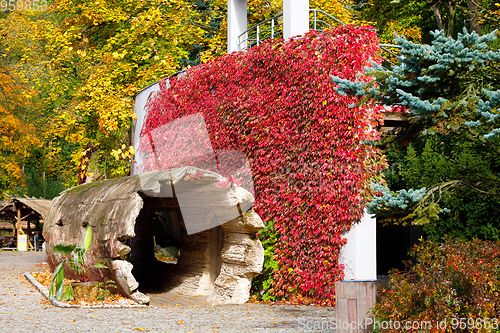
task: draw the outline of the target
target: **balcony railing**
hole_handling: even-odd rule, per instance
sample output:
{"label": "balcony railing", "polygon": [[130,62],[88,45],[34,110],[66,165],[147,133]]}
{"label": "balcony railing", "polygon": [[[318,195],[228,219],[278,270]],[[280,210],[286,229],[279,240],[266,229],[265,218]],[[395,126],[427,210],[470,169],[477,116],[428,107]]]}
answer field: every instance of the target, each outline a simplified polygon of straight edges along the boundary
{"label": "balcony railing", "polygon": [[[283,14],[279,14],[255,25],[248,29],[238,37],[238,45],[240,50],[246,50],[258,45],[262,42],[269,39],[283,38]],[[311,9],[309,14],[310,18],[310,24],[309,26],[311,30],[322,31],[338,26],[346,26],[346,24],[333,16],[321,10],[315,9]],[[401,47],[397,45],[385,44],[379,44],[383,55],[381,55],[382,59],[388,63],[392,64],[399,59],[396,49],[400,49]]]}
{"label": "balcony railing", "polygon": [[251,48],[258,45],[263,41],[270,39],[283,38],[283,13],[275,16],[257,24],[251,27],[238,37],[238,45],[240,50],[250,49]]}

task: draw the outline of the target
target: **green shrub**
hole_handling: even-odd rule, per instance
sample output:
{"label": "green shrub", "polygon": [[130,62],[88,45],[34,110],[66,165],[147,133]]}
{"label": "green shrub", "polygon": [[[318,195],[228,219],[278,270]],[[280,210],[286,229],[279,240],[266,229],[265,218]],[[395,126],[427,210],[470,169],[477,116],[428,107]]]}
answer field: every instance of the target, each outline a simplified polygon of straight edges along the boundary
{"label": "green shrub", "polygon": [[253,290],[259,300],[270,301],[276,301],[277,297],[273,295],[272,285],[275,273],[279,267],[278,260],[275,259],[275,248],[278,237],[278,235],[274,229],[274,220],[271,220],[264,229],[259,232],[258,236],[262,243],[264,250],[264,261],[262,273],[257,277],[253,279]]}
{"label": "green shrub", "polygon": [[406,188],[405,193],[418,193],[424,187],[427,193],[437,186],[453,180],[462,180],[454,185],[435,192],[433,196],[428,198],[428,207],[434,206],[432,210],[413,212],[417,204],[410,201],[408,205],[400,209],[392,207],[401,200],[387,201],[383,204],[377,202],[384,202],[384,197],[377,198],[370,204],[379,210],[374,212],[383,223],[395,224],[413,223],[424,224],[426,217],[429,221],[424,226],[426,238],[436,242],[442,241],[445,235],[471,240],[476,238],[495,241],[500,240],[500,221],[499,217],[500,196],[494,194],[495,186],[491,186],[491,193],[476,187],[476,178],[487,178],[491,175],[497,174],[500,165],[498,161],[493,162],[488,157],[488,153],[480,150],[468,143],[450,139],[443,136],[435,135],[416,138],[406,148],[403,144],[394,145],[387,149],[388,160],[391,165],[384,174],[388,187],[395,192]]}
{"label": "green shrub", "polygon": [[[381,292],[381,303],[376,304],[374,311],[375,318],[379,323],[392,321],[401,323],[410,322],[432,322],[432,329],[426,329],[425,332],[491,332],[500,326],[500,242],[484,241],[479,240],[467,241],[447,237],[443,244],[439,245],[430,241],[422,242],[413,248],[410,254],[414,259],[414,263],[408,262],[408,270],[403,272],[391,271],[388,287]],[[420,329],[383,329],[379,328],[377,332],[420,332]],[[439,329],[438,324],[444,322],[446,320],[446,329]],[[488,317],[489,324],[485,325]]]}

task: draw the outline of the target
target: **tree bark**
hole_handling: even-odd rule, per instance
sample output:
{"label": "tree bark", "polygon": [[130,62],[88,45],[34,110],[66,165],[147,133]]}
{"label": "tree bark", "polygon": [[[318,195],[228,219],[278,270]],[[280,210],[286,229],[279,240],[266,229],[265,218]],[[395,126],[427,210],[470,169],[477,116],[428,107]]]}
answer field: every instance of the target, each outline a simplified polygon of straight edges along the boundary
{"label": "tree bark", "polygon": [[447,31],[446,36],[450,37],[453,36],[454,26],[455,12],[455,8],[453,7],[453,3],[454,2],[450,1],[448,3],[449,12],[448,23],[448,27]]}
{"label": "tree bark", "polygon": [[470,21],[470,32],[475,32],[480,35],[481,35],[482,26],[477,22],[477,18],[478,8],[479,8],[475,0],[468,0],[469,15]]}
{"label": "tree bark", "polygon": [[436,19],[438,27],[440,30],[444,30],[444,26],[441,13],[439,9],[436,5],[432,0],[426,0],[427,3],[430,4],[432,10]]}
{"label": "tree bark", "polygon": [[87,143],[87,144],[84,151],[84,155],[81,157],[78,175],[78,185],[85,184],[87,179],[88,171],[88,169],[90,162],[91,155],[98,149],[91,144],[92,143]]}

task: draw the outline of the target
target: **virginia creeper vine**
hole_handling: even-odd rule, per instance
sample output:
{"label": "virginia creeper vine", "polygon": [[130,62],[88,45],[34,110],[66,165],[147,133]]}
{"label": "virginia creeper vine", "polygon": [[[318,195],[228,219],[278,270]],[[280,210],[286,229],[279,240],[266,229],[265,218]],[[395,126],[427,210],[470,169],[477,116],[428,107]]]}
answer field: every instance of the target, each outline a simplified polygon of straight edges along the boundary
{"label": "virginia creeper vine", "polygon": [[[254,209],[267,221],[274,219],[279,238],[276,251],[280,266],[275,275],[274,294],[285,297],[306,297],[328,304],[334,304],[334,283],[343,278],[343,268],[338,263],[338,254],[343,242],[341,231],[360,218],[369,196],[368,184],[385,165],[376,148],[362,142],[377,140],[379,134],[374,127],[381,121],[380,108],[369,102],[353,109],[348,106],[358,102],[358,97],[338,95],[329,75],[337,75],[346,79],[371,80],[365,76],[355,76],[373,60],[378,59],[378,40],[374,28],[348,26],[321,33],[312,31],[304,36],[284,43],[278,40],[267,42],[248,51],[230,54],[193,68],[184,75],[172,78],[168,88],[164,85],[161,90],[149,103],[149,113],[142,131],[143,136],[149,135],[154,129],[181,117],[202,112],[214,149],[238,150],[247,154],[252,168],[256,198]],[[145,164],[154,162],[146,158]]]}

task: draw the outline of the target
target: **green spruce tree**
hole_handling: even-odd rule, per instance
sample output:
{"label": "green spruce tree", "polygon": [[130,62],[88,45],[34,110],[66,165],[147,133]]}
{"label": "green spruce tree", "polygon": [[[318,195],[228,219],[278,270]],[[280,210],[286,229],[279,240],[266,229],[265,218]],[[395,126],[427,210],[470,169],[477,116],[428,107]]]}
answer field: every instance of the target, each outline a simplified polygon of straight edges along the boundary
{"label": "green spruce tree", "polygon": [[[375,77],[370,83],[348,81],[332,76],[333,81],[339,85],[338,91],[343,94],[350,94],[372,98],[385,105],[405,108],[411,120],[396,133],[392,133],[383,140],[391,166],[398,165],[399,176],[390,175],[386,178],[388,187],[370,206],[370,211],[383,218],[400,223],[412,223],[424,224],[428,236],[434,239],[440,239],[446,234],[468,238],[499,239],[500,231],[500,131],[500,52],[493,47],[497,31],[483,36],[465,31],[455,39],[447,36],[441,31],[433,32],[434,39],[430,45],[414,43],[400,36],[395,40],[401,47],[400,61],[389,69],[375,66],[366,70],[366,74]],[[394,173],[395,168],[389,168],[387,173]],[[425,189],[425,196],[420,192]]]}

